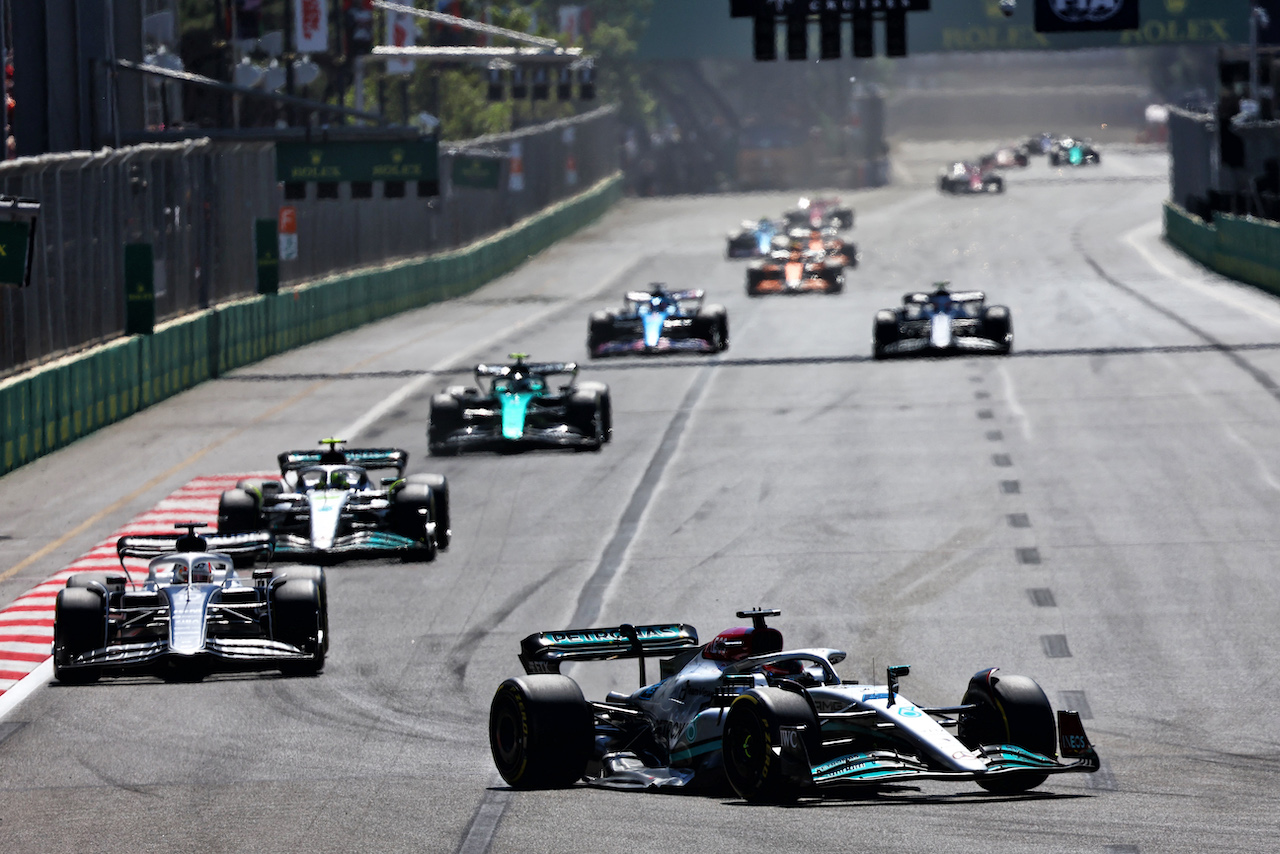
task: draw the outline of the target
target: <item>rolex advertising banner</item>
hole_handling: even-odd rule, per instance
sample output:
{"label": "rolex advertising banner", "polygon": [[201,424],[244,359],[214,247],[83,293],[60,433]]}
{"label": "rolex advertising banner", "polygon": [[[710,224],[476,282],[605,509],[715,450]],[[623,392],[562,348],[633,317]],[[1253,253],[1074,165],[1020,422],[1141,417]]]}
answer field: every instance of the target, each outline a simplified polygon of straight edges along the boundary
{"label": "rolex advertising banner", "polygon": [[[947,0],[930,4],[930,10],[907,14],[909,53],[998,51],[1007,50],[1062,50],[1088,48],[1188,45],[1216,46],[1248,43],[1250,0],[1019,0],[1012,14],[1007,16],[997,0]],[[729,18],[729,4],[723,0],[654,0],[648,28],[638,39],[637,60],[706,59],[753,59],[753,21],[749,18]],[[1046,11],[1055,19],[1049,30],[1039,26]],[[810,56],[816,56],[816,28],[812,28]],[[1275,22],[1265,33],[1280,28]],[[848,39],[848,24],[841,30]]]}
{"label": "rolex advertising banner", "polygon": [[328,0],[293,0],[294,4],[295,21],[294,38],[297,51],[301,53],[325,53],[328,49]]}
{"label": "rolex advertising banner", "polygon": [[501,161],[497,158],[458,154],[454,157],[451,176],[454,187],[463,187],[494,190],[499,187]]}
{"label": "rolex advertising banner", "polygon": [[1059,32],[1084,32],[1109,30],[1137,30],[1140,23],[1139,0],[1035,0],[1035,30],[1040,33]]}

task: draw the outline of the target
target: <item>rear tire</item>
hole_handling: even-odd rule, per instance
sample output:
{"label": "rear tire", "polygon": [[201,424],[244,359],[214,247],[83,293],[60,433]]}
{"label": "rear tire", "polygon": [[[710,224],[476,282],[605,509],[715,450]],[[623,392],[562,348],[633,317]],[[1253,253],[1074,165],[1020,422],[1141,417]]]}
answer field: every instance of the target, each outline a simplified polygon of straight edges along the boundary
{"label": "rear tire", "polygon": [[[1054,711],[1045,693],[1035,681],[1027,677],[1012,675],[997,675],[998,667],[978,672],[972,678],[961,702],[966,705],[975,704],[977,708],[960,716],[956,737],[970,749],[992,744],[1010,744],[1053,759],[1057,753],[1057,735]],[[1004,774],[987,780],[978,777],[977,784],[987,791],[998,794],[1016,794],[1035,788],[1047,779],[1047,773]]]}
{"label": "rear tire", "polygon": [[257,532],[265,528],[259,501],[254,494],[241,488],[224,491],[219,502],[217,529],[218,534],[232,534]]}
{"label": "rear tire", "polygon": [[427,433],[429,454],[439,456],[457,454],[457,446],[449,444],[448,439],[456,431],[462,428],[464,423],[462,403],[458,398],[447,394],[435,394],[431,399]]}
{"label": "rear tire", "polygon": [[594,358],[598,347],[612,339],[613,335],[613,322],[615,316],[613,312],[603,310],[592,313],[589,320],[589,328],[587,345],[590,356]]}
{"label": "rear tire", "polygon": [[781,726],[806,725],[808,734],[817,734],[819,722],[809,702],[802,694],[775,688],[755,688],[734,699],[727,714],[723,731],[723,754],[726,777],[736,793],[750,803],[775,804],[793,802],[800,793],[797,783],[782,772],[781,757],[774,751],[781,746]]}
{"label": "rear tire", "polygon": [[63,684],[85,684],[98,681],[101,675],[101,667],[65,668],[72,657],[103,648],[107,645],[107,626],[106,603],[99,591],[83,587],[69,586],[58,593],[55,606],[54,645],[54,677]]}
{"label": "rear tire", "polygon": [[540,674],[506,679],[497,689],[490,707],[489,732],[491,752],[498,771],[505,781],[515,789],[541,789],[564,788],[571,786],[583,776],[594,749],[594,725],[592,713],[577,683],[568,677],[556,674]]}

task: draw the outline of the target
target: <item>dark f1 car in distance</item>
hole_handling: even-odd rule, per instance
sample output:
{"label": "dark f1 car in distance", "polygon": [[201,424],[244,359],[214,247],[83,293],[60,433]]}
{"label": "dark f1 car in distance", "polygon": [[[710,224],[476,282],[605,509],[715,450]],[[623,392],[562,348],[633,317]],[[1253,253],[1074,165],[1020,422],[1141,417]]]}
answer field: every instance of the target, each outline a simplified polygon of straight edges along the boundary
{"label": "dark f1 car in distance", "polygon": [[587,346],[591,357],[633,354],[679,353],[717,353],[729,349],[729,331],[726,308],[717,304],[704,305],[704,290],[666,291],[661,283],[655,283],[646,291],[630,291],[625,296],[626,304],[619,309],[594,312],[590,317]]}
{"label": "dark f1 car in distance", "polygon": [[950,292],[946,282],[941,282],[932,293],[915,292],[904,295],[901,308],[877,311],[873,332],[873,356],[878,359],[894,356],[917,355],[935,355],[959,352],[984,352],[1007,354],[1011,350],[1013,339],[1011,315],[1008,308],[1003,306],[986,306],[983,292]]}
{"label": "dark f1 car in distance", "polygon": [[[427,433],[429,450],[434,455],[455,454],[464,450],[522,450],[532,448],[572,448],[582,450],[598,450],[611,439],[612,411],[608,385],[594,382],[577,382],[578,366],[571,362],[540,363],[526,362],[526,353],[512,353],[513,365],[479,365],[475,368],[476,386],[453,386],[432,397]],[[568,374],[568,383],[553,386],[552,377]]]}
{"label": "dark f1 car in distance", "polygon": [[[310,563],[333,563],[353,559],[397,557],[403,560],[433,561],[440,550],[448,549],[450,540],[449,493],[447,480],[443,475],[423,473],[404,476],[409,452],[394,448],[343,449],[341,439],[325,439],[326,450],[290,450],[278,455],[281,479],[243,480],[220,497],[218,527],[220,534],[267,530],[275,536],[276,555]],[[375,483],[369,473],[393,469],[394,474]]]}
{"label": "dark f1 car in distance", "polygon": [[777,221],[762,217],[759,221],[744,221],[740,229],[728,235],[727,241],[726,258],[757,258],[770,254],[774,237],[782,233],[784,229]]}
{"label": "dark f1 car in distance", "polygon": [[996,194],[1004,192],[1004,179],[989,168],[985,168],[977,164],[958,161],[940,171],[938,179],[939,191],[952,194]]}
{"label": "dark f1 car in distance", "polygon": [[1048,153],[1049,162],[1051,166],[1067,165],[1071,166],[1090,165],[1100,165],[1100,154],[1089,140],[1071,137],[1063,137],[1055,141]]}
{"label": "dark f1 car in distance", "polygon": [[746,292],[748,296],[758,296],[768,294],[789,294],[819,292],[833,294],[842,292],[844,284],[844,269],[847,258],[828,256],[826,251],[788,244],[788,248],[777,249],[766,259],[752,263],[746,272]]}
{"label": "dark f1 car in distance", "polygon": [[783,218],[787,228],[806,227],[817,229],[830,228],[845,230],[853,228],[855,215],[852,208],[841,205],[840,200],[834,197],[814,198],[800,197],[797,207],[784,213]]}
{"label": "dark f1 car in distance", "polygon": [[[864,685],[841,678],[834,669],[846,653],[824,648],[785,650],[781,633],[765,623],[777,610],[738,611],[752,626],[729,629],[701,647],[694,627],[682,624],[611,627],[536,633],[522,640],[520,659],[527,675],[504,680],[491,702],[489,729],[491,752],[500,775],[515,789],[568,787],[581,779],[603,787],[722,790],[725,782],[749,802],[781,802],[838,791],[854,794],[888,783],[930,779],[971,781],[994,794],[1022,793],[1042,784],[1050,774],[1097,771],[1100,764],[1076,712],[1053,710],[1043,690],[1033,680],[987,668],[973,675],[958,706],[917,706],[899,692],[899,680],[910,672],[907,666],[888,667],[886,684]],[[586,701],[576,681],[558,672],[562,662],[639,658],[641,687],[633,693],[610,692],[603,701]],[[647,685],[644,659],[660,656],[660,681]]]}
{"label": "dark f1 car in distance", "polygon": [[[64,683],[88,683],[105,676],[151,673],[172,679],[199,679],[213,671],[277,669],[289,675],[315,674],[322,669],[329,644],[324,572],[317,567],[254,568],[250,577],[241,576],[234,567],[272,554],[271,536],[266,533],[204,537],[194,533],[201,523],[182,523],[175,527],[187,530],[183,536],[128,536],[118,539],[117,550],[123,572],[88,572],[73,574],[56,599],[53,656],[55,678]],[[125,559],[148,560],[145,582],[134,583]]]}

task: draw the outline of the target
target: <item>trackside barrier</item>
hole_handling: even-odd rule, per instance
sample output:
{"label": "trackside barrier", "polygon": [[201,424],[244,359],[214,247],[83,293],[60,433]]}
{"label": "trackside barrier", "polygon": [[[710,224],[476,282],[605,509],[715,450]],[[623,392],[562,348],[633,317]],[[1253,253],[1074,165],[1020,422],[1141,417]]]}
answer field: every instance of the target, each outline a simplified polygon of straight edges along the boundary
{"label": "trackside barrier", "polygon": [[1194,260],[1224,275],[1280,294],[1280,224],[1271,221],[1216,212],[1212,222],[1206,222],[1169,200],[1164,205],[1164,233],[1167,240]]}
{"label": "trackside barrier", "polygon": [[603,215],[622,196],[623,178],[617,172],[586,191],[465,248],[330,277],[271,294],[242,299],[158,325],[152,335],[121,338],[0,382],[0,475],[223,372],[393,314],[469,293]]}

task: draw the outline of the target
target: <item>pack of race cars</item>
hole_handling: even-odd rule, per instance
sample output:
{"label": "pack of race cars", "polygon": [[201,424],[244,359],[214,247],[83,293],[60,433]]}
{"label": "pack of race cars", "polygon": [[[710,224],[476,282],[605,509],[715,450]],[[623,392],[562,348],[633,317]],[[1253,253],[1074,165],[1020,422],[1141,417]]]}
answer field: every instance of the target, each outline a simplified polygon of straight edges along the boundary
{"label": "pack of race cars", "polygon": [[[834,669],[846,653],[828,648],[787,649],[767,620],[779,611],[738,611],[752,625],[727,629],[701,645],[695,628],[679,623],[543,631],[524,638],[519,657],[526,674],[501,683],[489,709],[489,739],[493,761],[504,780],[515,789],[569,787],[581,781],[607,788],[733,792],[750,803],[781,803],[924,779],[969,781],[992,793],[1015,794],[1033,789],[1053,774],[1097,771],[1100,763],[1075,711],[1055,711],[1036,682],[988,668],[973,675],[958,705],[916,705],[898,691],[907,666],[889,666],[884,684],[864,685],[842,679]],[[448,479],[442,474],[406,474],[409,452],[391,447],[350,448],[330,437],[317,448],[278,453],[279,477],[243,479],[219,498],[216,534],[200,533],[201,523],[182,523],[176,536],[123,536],[116,545],[122,571],[74,574],[57,596],[53,653],[55,678],[72,684],[137,673],[190,681],[221,670],[277,670],[289,676],[321,672],[330,643],[325,569],[352,560],[434,561],[452,542]],[[514,452],[540,448],[598,451],[613,438],[613,405],[607,384],[579,380],[577,363],[536,361],[514,352],[509,363],[475,365],[473,385],[451,385],[431,397],[425,437],[433,457],[476,451]],[[834,199],[803,199],[780,217],[748,221],[727,237],[726,257],[753,259],[746,271],[746,294],[841,293],[859,252],[840,232],[853,226],[854,212]],[[730,343],[727,309],[707,302],[704,289],[655,284],[625,292],[622,304],[589,315],[586,347],[590,358],[725,353]],[[872,358],[969,353],[1008,354],[1013,342],[1012,314],[979,291],[954,291],[943,281],[875,314]],[[1053,162],[1097,163],[1097,152],[1079,140],[1046,137],[969,164],[956,162],[938,178],[947,192],[998,193],[1005,187],[994,169],[1026,164],[1028,154],[1048,153]],[[588,702],[563,663],[639,658],[641,683],[637,691]],[[659,658],[659,681],[645,680],[644,659]]]}
{"label": "pack of race cars", "polygon": [[1005,192],[1005,182],[1001,172],[1007,169],[1028,167],[1031,157],[1045,156],[1050,167],[1100,165],[1100,155],[1090,139],[1051,133],[1041,133],[1017,145],[1007,145],[966,161],[955,161],[938,170],[937,185],[940,192],[951,194],[997,194]]}

